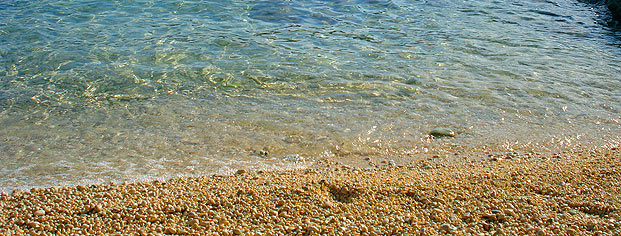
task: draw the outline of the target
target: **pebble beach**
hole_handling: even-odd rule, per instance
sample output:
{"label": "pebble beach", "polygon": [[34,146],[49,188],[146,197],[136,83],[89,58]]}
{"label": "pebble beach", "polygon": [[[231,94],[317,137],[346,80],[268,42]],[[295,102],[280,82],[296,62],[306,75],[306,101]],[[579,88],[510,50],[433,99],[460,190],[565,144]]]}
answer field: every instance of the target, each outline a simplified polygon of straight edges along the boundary
{"label": "pebble beach", "polygon": [[5,235],[441,235],[445,234],[462,235],[621,235],[621,152],[616,144],[594,148],[581,148],[552,153],[506,153],[487,158],[467,158],[469,154],[460,154],[461,161],[438,158],[430,158],[405,164],[381,163],[371,168],[352,167],[333,159],[321,159],[312,168],[269,172],[240,170],[233,176],[209,176],[177,178],[161,181],[44,188],[0,194],[0,234]]}
{"label": "pebble beach", "polygon": [[0,1],[0,235],[478,235],[621,235],[621,37],[619,0],[431,1],[375,0],[226,1],[222,0],[184,0],[135,1],[71,0],[19,1]]}

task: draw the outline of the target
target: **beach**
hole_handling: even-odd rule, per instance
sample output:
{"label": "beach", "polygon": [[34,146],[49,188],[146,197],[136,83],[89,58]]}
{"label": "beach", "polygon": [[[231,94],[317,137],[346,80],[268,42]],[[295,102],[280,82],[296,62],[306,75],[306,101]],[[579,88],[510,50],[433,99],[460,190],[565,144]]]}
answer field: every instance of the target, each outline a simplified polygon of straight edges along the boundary
{"label": "beach", "polygon": [[[477,1],[409,1],[375,0],[332,1],[314,0],[290,1],[127,1],[123,2],[54,0],[46,1],[12,1],[0,3],[0,153],[0,193],[23,189],[147,181],[184,176],[232,175],[241,168],[248,172],[299,169],[324,158],[362,169],[392,163],[397,166],[436,155],[438,159],[467,159],[481,154],[479,145],[524,147],[543,153],[558,143],[588,143],[619,139],[621,106],[621,31],[607,20],[610,13],[604,2],[579,4],[574,0],[501,2]],[[444,146],[462,148],[460,152],[441,151]],[[453,138],[431,141],[432,133]]]}
{"label": "beach", "polygon": [[43,188],[0,194],[0,235],[11,235],[91,234],[98,235],[313,235],[439,235],[443,234],[468,235],[621,235],[621,152],[617,144],[590,148],[572,148],[555,153],[519,152],[495,153],[483,158],[468,158],[469,153],[458,153],[459,158],[447,158],[434,156],[405,164],[389,162],[378,163],[371,168],[352,167],[330,158],[319,160],[311,168],[272,172],[240,170],[233,176],[209,176],[176,178],[164,181],[128,183],[111,183],[99,185]]}
{"label": "beach", "polygon": [[521,1],[419,1],[373,0],[228,1],[218,0],[102,1],[49,0],[45,1],[0,1],[0,235],[504,235],[621,235],[621,135],[621,30],[613,18],[616,1],[531,0]]}

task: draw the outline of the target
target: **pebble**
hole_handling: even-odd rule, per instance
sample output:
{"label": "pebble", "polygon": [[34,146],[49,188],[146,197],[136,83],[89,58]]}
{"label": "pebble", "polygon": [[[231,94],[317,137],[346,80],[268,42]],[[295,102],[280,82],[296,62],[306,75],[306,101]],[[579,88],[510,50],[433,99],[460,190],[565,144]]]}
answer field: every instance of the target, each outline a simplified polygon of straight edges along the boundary
{"label": "pebble", "polygon": [[495,219],[496,221],[497,217],[495,214],[491,214],[485,213],[482,215],[482,219],[483,218],[494,221]]}
{"label": "pebble", "polygon": [[176,234],[177,232],[177,230],[173,228],[169,227],[167,229],[166,227],[165,233],[168,234]]}
{"label": "pebble", "polygon": [[452,225],[448,224],[443,224],[439,227],[441,231],[450,232],[454,231],[455,229],[456,231],[456,227]]}
{"label": "pebble", "polygon": [[448,128],[442,127],[434,127],[429,133],[429,135],[436,137],[453,137],[457,134],[455,132]]}
{"label": "pebble", "polygon": [[12,195],[17,197],[21,196],[24,192],[23,190],[19,189],[14,189],[12,193]]}
{"label": "pebble", "polygon": [[367,232],[368,230],[369,229],[365,226],[367,225],[361,224],[359,228],[361,233]]}
{"label": "pebble", "polygon": [[37,216],[41,216],[45,215],[46,212],[43,210],[38,210],[34,212],[34,215]]}
{"label": "pebble", "polygon": [[101,205],[97,205],[92,209],[96,212],[99,213],[103,212],[104,209],[103,208]]}
{"label": "pebble", "polygon": [[511,216],[515,216],[515,213],[513,209],[504,209],[503,212],[505,215]]}

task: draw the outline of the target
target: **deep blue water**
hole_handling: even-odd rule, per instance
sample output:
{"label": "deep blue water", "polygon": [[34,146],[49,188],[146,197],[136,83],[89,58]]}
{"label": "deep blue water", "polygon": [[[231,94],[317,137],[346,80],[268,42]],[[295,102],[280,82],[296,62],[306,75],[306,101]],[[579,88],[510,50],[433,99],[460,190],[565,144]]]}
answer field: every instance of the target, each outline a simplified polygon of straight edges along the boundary
{"label": "deep blue water", "polygon": [[[604,8],[573,0],[543,1],[438,0],[434,1],[378,0],[226,1],[154,1],[47,0],[41,1],[3,1],[0,5],[0,163],[0,189],[143,179],[231,172],[240,168],[263,169],[304,167],[321,157],[337,156],[355,161],[371,155],[389,158],[419,157],[442,147],[492,145],[511,148],[553,149],[557,146],[586,145],[618,141],[621,128],[621,32],[608,26]],[[459,133],[455,138],[431,140],[426,136],[433,127],[447,127]]]}

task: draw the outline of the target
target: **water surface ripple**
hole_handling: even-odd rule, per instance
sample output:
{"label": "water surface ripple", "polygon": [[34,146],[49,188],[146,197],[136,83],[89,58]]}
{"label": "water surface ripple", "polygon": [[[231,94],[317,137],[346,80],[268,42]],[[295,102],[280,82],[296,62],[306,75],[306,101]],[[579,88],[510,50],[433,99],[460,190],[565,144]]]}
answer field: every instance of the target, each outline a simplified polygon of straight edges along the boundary
{"label": "water surface ripple", "polygon": [[[607,27],[598,8],[573,0],[543,1],[440,0],[428,1],[387,0],[213,1],[193,1],[12,0],[0,2],[0,163],[0,190],[29,187],[160,178],[182,175],[227,174],[240,168],[263,169],[302,167],[325,155],[355,160],[372,155],[393,159],[422,158],[431,150],[449,146],[470,147],[485,144],[501,144],[508,149],[521,147],[547,149],[560,145],[593,144],[619,139],[621,128],[621,32]],[[458,132],[455,138],[434,140],[427,137],[429,130],[440,125]]]}

